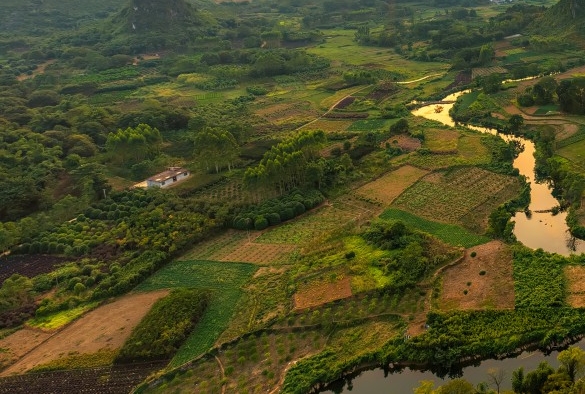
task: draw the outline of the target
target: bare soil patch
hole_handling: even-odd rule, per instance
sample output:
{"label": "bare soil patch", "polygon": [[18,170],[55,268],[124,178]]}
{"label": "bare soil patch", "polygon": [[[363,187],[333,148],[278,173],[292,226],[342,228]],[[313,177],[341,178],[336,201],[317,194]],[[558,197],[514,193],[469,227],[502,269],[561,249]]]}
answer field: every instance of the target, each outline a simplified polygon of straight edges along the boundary
{"label": "bare soil patch", "polygon": [[0,370],[5,366],[13,364],[27,353],[46,340],[51,337],[50,333],[45,332],[28,328],[24,328],[0,340]]}
{"label": "bare soil patch", "polygon": [[167,290],[153,292],[132,294],[95,309],[45,340],[36,347],[28,344],[31,336],[16,332],[2,341],[12,341],[13,346],[31,346],[30,350],[17,362],[2,372],[0,376],[5,376],[23,373],[35,367],[74,353],[91,354],[103,349],[116,349],[121,347],[135,327],[150,309],[157,300],[168,294]]}
{"label": "bare soil patch", "polygon": [[[445,270],[442,277],[443,283],[441,294],[439,298],[439,309],[444,310],[509,309],[514,308],[514,297],[512,255],[508,246],[499,241],[492,241],[485,244],[476,246],[466,250],[465,257],[462,262]],[[472,252],[476,253],[476,257],[471,257]],[[480,272],[486,272],[482,276]]]}
{"label": "bare soil patch", "polygon": [[33,78],[37,75],[44,74],[46,67],[56,62],[56,60],[52,59],[51,59],[39,65],[36,70],[33,71],[31,75],[26,74],[22,74],[17,77],[17,81],[22,81]]}
{"label": "bare soil patch", "polygon": [[560,141],[570,137],[578,132],[579,128],[577,124],[567,123],[568,124],[563,124],[561,129],[556,135],[556,141]]}
{"label": "bare soil patch", "polygon": [[406,135],[399,135],[389,139],[382,144],[382,147],[385,147],[386,143],[393,147],[397,146],[403,150],[403,151],[410,152],[414,151],[418,149],[422,146],[420,140]]}
{"label": "bare soil patch", "polygon": [[362,186],[355,191],[356,195],[365,198],[372,199],[383,204],[388,205],[407,188],[429,172],[412,166],[406,165],[394,171],[389,172],[376,180],[368,183]]}
{"label": "bare soil patch", "polygon": [[345,277],[334,282],[324,282],[322,281],[314,282],[302,287],[293,297],[294,305],[294,309],[299,310],[317,306],[337,300],[350,297],[352,294],[350,277]]}
{"label": "bare soil patch", "polygon": [[568,294],[567,301],[572,307],[579,308],[585,307],[585,267],[579,266],[567,266],[564,271],[565,277],[568,282]]}

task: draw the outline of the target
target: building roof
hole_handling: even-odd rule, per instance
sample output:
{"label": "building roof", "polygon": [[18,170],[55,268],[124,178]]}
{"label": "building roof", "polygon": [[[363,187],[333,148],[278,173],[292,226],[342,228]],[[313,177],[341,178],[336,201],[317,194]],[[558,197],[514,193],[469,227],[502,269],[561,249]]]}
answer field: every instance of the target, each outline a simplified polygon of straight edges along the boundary
{"label": "building roof", "polygon": [[182,174],[186,172],[190,172],[186,169],[181,167],[170,167],[168,170],[155,175],[147,179],[149,181],[158,182],[162,182]]}

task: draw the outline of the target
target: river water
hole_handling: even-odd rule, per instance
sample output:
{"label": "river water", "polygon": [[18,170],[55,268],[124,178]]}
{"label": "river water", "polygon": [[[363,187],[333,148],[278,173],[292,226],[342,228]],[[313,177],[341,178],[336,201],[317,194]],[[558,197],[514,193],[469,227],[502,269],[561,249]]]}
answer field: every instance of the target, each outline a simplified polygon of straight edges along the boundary
{"label": "river water", "polygon": [[[538,183],[535,179],[535,160],[534,156],[535,146],[533,142],[527,139],[499,134],[504,140],[518,140],[525,148],[514,161],[514,167],[518,169],[521,175],[525,176],[531,185],[531,201],[529,207],[532,214],[528,215],[522,212],[516,214],[512,219],[515,223],[514,233],[519,242],[533,249],[541,248],[546,251],[567,256],[572,253],[585,253],[585,242],[571,237],[566,224],[566,212],[561,212],[555,215],[550,212],[543,212],[559,206],[559,202],[551,194],[552,190],[548,182]],[[455,104],[444,104],[441,112],[435,113],[435,105],[425,106],[413,111],[414,115],[437,121],[450,126],[455,126],[454,122],[449,115],[449,111]],[[462,91],[445,97],[444,101],[454,101],[466,91]],[[496,130],[484,128],[469,126],[468,127],[481,132],[496,134]]]}
{"label": "river water", "polygon": [[[526,246],[535,249],[541,248],[546,251],[567,256],[573,253],[585,253],[585,242],[576,239],[570,235],[566,222],[566,213],[562,212],[554,215],[550,212],[544,212],[560,205],[551,193],[552,189],[548,183],[537,183],[535,179],[535,160],[534,156],[535,146],[533,142],[527,139],[499,134],[504,139],[508,141],[516,138],[525,148],[515,160],[513,164],[531,185],[529,210],[533,213],[529,216],[522,212],[518,213],[511,219],[515,222],[514,233],[517,239]],[[386,376],[382,368],[362,372],[351,379],[334,382],[325,393],[339,393],[349,391],[354,394],[397,394],[412,393],[414,388],[418,387],[423,380],[433,381],[437,386],[444,383],[450,378],[442,379],[429,371],[422,371],[406,368],[400,372],[391,373]],[[507,372],[501,389],[511,389],[511,379],[512,371],[522,366],[527,371],[534,370],[541,361],[547,361],[554,367],[558,366],[556,358],[559,352],[553,352],[547,356],[537,350],[534,352],[525,352],[516,357],[502,360],[485,360],[478,365],[464,368],[462,377],[474,384],[488,381],[488,369],[499,368]],[[451,126],[456,126],[448,113],[454,104],[443,104],[443,111],[436,113],[434,104],[422,107],[412,112],[416,116],[421,116]],[[454,101],[465,92],[458,92],[444,98],[443,101]],[[467,126],[477,131],[496,134],[496,130]],[[581,340],[577,345],[584,349],[585,340]]]}

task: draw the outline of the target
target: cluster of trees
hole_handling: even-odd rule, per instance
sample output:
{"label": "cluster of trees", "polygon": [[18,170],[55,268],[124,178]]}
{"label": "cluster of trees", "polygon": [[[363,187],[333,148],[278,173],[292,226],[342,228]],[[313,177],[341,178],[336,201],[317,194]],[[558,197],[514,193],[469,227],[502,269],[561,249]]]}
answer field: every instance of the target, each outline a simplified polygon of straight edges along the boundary
{"label": "cluster of trees", "polygon": [[253,190],[278,188],[281,193],[296,187],[307,185],[318,185],[323,175],[323,171],[318,162],[319,150],[326,141],[325,133],[320,130],[315,131],[301,131],[271,148],[263,157],[257,166],[247,168],[244,177],[244,183]]}
{"label": "cluster of trees", "polygon": [[233,227],[237,229],[251,229],[262,230],[270,226],[276,225],[284,221],[289,220],[319,205],[324,200],[324,196],[317,190],[308,190],[304,191],[298,190],[293,190],[288,194],[278,198],[266,200],[260,204],[246,208],[237,213],[232,222]]}
{"label": "cluster of trees", "polygon": [[392,277],[392,282],[389,288],[399,290],[416,284],[419,280],[432,271],[434,267],[446,262],[453,257],[449,253],[443,254],[439,253],[437,248],[431,248],[430,245],[434,242],[429,235],[410,229],[401,221],[390,222],[380,221],[373,223],[362,236],[368,242],[383,250],[392,251],[391,256],[380,260],[379,264],[387,276]]}
{"label": "cluster of trees", "polygon": [[111,155],[113,161],[125,164],[134,164],[147,159],[152,158],[158,154],[163,141],[160,131],[158,129],[142,123],[133,128],[129,127],[123,130],[119,129],[115,132],[109,133],[106,142],[106,149]]}
{"label": "cluster of trees", "polygon": [[211,296],[208,291],[196,289],[175,289],[167,296],[156,302],[148,313],[135,328],[128,339],[120,350],[116,358],[116,362],[122,363],[149,360],[162,360],[171,358],[185,340],[201,318],[207,307]]}
{"label": "cluster of trees", "polygon": [[239,154],[240,148],[234,136],[229,131],[210,127],[205,127],[204,129],[195,132],[193,137],[194,151],[195,157],[209,172],[210,166],[214,166],[217,174],[222,167],[227,166],[230,171],[232,166]]}

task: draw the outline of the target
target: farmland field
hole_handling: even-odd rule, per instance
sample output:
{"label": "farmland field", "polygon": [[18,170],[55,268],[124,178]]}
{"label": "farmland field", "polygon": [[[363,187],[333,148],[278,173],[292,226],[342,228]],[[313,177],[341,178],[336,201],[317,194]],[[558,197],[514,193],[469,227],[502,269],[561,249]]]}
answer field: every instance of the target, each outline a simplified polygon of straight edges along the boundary
{"label": "farmland field", "polygon": [[430,221],[401,210],[395,209],[389,209],[380,215],[380,218],[386,220],[399,220],[422,231],[427,232],[437,237],[450,245],[466,247],[466,248],[488,242],[490,238],[472,233],[459,226],[448,224]]}
{"label": "farmland field", "polygon": [[300,288],[294,296],[294,309],[302,309],[317,306],[336,300],[349,297],[352,295],[351,285],[351,278],[347,277],[333,282],[326,282],[318,281],[306,285],[300,286]]}
{"label": "farmland field", "polygon": [[[440,310],[491,309],[514,309],[514,290],[512,272],[512,256],[508,246],[498,241],[493,241],[485,244],[475,246],[467,250],[463,261],[452,267],[447,268],[442,275],[442,290],[438,301]],[[475,251],[475,257],[470,256]],[[484,274],[480,274],[483,270]]]}
{"label": "farmland field", "polygon": [[355,194],[364,198],[368,198],[383,204],[388,205],[406,189],[423,176],[427,174],[428,171],[407,165],[395,170],[387,173],[378,179],[362,186],[355,191]]}
{"label": "farmland field", "polygon": [[365,120],[359,120],[353,123],[348,127],[347,131],[366,131],[381,130],[385,130],[389,127],[390,121],[383,119],[367,119]]}
{"label": "farmland field", "polygon": [[31,278],[37,275],[53,271],[58,264],[73,260],[70,258],[66,258],[57,256],[41,255],[14,255],[10,256],[4,256],[0,257],[0,283],[12,275],[17,274],[23,275]]}
{"label": "farmland field", "polygon": [[137,364],[124,365],[76,370],[60,371],[26,374],[3,378],[0,378],[0,393],[4,394],[55,393],[75,392],[80,393],[93,393],[126,394],[136,385],[142,381],[153,372],[163,368],[167,362],[162,361]]}
{"label": "farmland field", "polygon": [[208,289],[212,291],[212,298],[207,310],[193,332],[179,350],[171,362],[172,366],[178,366],[210,349],[228,325],[238,302],[243,293],[242,287],[258,268],[252,264],[228,263],[200,260],[194,261],[176,261],[169,264],[138,286],[137,291],[151,291],[159,289],[169,289],[182,287]]}
{"label": "farmland field", "polygon": [[168,293],[165,291],[156,291],[152,292],[127,295],[93,310],[55,334],[45,341],[39,346],[30,351],[14,364],[2,371],[2,376],[7,376],[11,374],[24,372],[39,365],[45,364],[73,352],[84,354],[91,354],[103,350],[112,350],[120,348],[132,330],[149,310],[154,302]]}
{"label": "farmland field", "polygon": [[567,293],[568,291],[567,303],[571,306],[575,308],[581,308],[585,307],[585,267],[581,266],[566,266],[564,270],[564,275],[567,281]]}
{"label": "farmland field", "polygon": [[429,149],[433,153],[442,154],[449,153],[453,153],[457,152],[459,134],[456,130],[436,129],[427,129],[425,132],[425,139],[423,143],[423,147]]}
{"label": "farmland field", "polygon": [[[517,195],[520,190],[518,182],[515,178],[494,173],[474,167],[463,167],[443,173],[439,172],[430,174],[424,177],[398,197],[393,204],[396,208],[405,210],[431,220],[447,222],[476,228],[480,228],[491,211],[500,204]],[[478,217],[477,207],[482,207],[483,217]],[[475,223],[469,222],[474,218]]]}
{"label": "farmland field", "polygon": [[[585,138],[580,139],[581,135],[577,134],[571,141],[576,141],[563,147],[556,152],[557,154],[566,158],[575,164],[585,169]],[[562,142],[564,146],[564,141],[562,141]],[[585,137],[585,132],[583,136]]]}
{"label": "farmland field", "polygon": [[353,122],[349,120],[334,120],[320,119],[304,127],[304,129],[311,130],[322,130],[327,133],[345,131]]}
{"label": "farmland field", "polygon": [[357,213],[352,212],[342,205],[333,202],[332,205],[327,205],[306,214],[299,218],[270,229],[262,234],[255,242],[273,244],[301,244],[321,235],[333,230],[353,219],[357,216]]}

